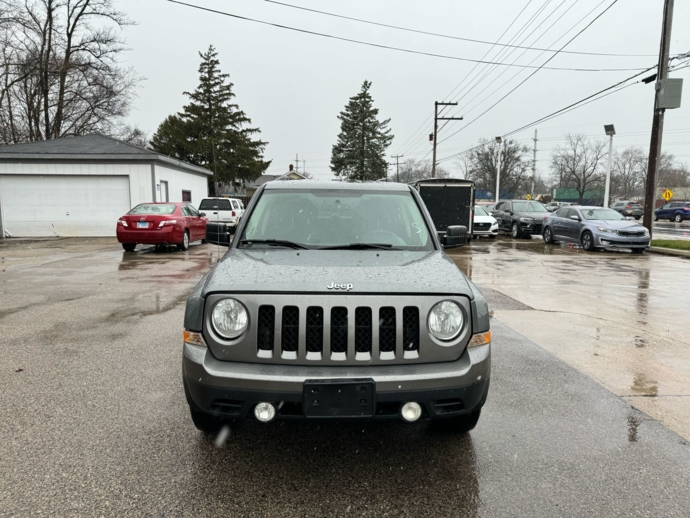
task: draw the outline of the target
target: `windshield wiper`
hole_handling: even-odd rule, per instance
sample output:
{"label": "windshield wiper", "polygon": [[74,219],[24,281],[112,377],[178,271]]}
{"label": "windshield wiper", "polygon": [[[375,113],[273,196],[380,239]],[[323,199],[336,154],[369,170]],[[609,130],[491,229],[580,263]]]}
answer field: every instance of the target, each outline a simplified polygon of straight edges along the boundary
{"label": "windshield wiper", "polygon": [[309,246],[302,244],[286,240],[272,239],[244,239],[239,242],[240,245],[245,244],[264,244],[272,246],[280,246],[293,248],[298,249],[312,249]]}
{"label": "windshield wiper", "polygon": [[318,250],[330,250],[353,249],[374,249],[395,250],[399,250],[399,248],[394,247],[390,244],[380,243],[353,243],[349,244],[336,245],[332,246],[319,247]]}

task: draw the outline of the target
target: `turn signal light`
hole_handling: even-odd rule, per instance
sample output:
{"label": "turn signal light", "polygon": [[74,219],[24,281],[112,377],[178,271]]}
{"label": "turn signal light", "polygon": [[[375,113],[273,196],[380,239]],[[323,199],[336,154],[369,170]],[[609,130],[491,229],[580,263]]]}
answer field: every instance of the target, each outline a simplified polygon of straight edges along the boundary
{"label": "turn signal light", "polygon": [[118,224],[122,225],[124,227],[128,227],[127,221],[123,220],[118,220]]}
{"label": "turn signal light", "polygon": [[183,332],[183,339],[184,343],[203,347],[207,347],[204,339],[201,333],[192,332],[185,329]]}
{"label": "turn signal light", "polygon": [[488,331],[484,333],[474,334],[469,342],[468,347],[476,347],[482,345],[489,344],[491,341],[491,333],[492,332]]}

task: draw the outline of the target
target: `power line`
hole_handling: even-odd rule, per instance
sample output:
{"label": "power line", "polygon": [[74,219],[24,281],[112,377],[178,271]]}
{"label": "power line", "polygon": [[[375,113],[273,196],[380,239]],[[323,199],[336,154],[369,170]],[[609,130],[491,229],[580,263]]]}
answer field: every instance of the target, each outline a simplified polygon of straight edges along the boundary
{"label": "power line", "polygon": [[[403,31],[444,38],[488,45],[499,46],[538,51],[542,51],[557,52],[553,50],[535,47],[505,44],[500,43],[448,35],[404,27],[351,17],[290,4],[273,0],[263,0],[270,3],[319,14],[382,27]],[[633,54],[611,53],[584,52],[576,51],[564,51],[564,54],[617,57],[655,57],[655,55],[649,54]]]}
{"label": "power line", "polygon": [[[467,89],[460,98],[456,99],[458,102],[463,99],[498,68],[495,66],[487,66],[483,75],[476,80],[474,84]],[[523,39],[521,43],[526,41],[552,16],[557,12],[565,2],[564,0],[550,13]],[[576,5],[573,2],[542,34],[535,39],[533,43],[538,41],[564,16]],[[456,110],[456,113],[462,113],[469,103],[481,95],[481,91],[460,108]],[[566,33],[576,26],[594,10],[589,12],[572,27]],[[506,58],[510,57],[517,49],[511,49],[505,57]],[[512,62],[515,63],[528,51],[524,51]],[[494,81],[501,77],[508,69],[504,68],[502,72],[494,79]],[[530,62],[530,64],[537,60],[543,53],[542,52]],[[600,5],[606,0],[602,0]],[[515,74],[513,78],[519,75]],[[547,7],[545,3],[543,7]],[[503,51],[508,50],[503,48]]]}
{"label": "power line", "polygon": [[[461,85],[471,76],[474,71],[481,63],[475,63],[470,71],[451,91],[443,100],[444,102],[448,100]],[[419,136],[419,133],[422,129],[432,117],[428,116],[425,120],[402,145],[400,150],[404,151],[409,142]],[[498,39],[500,41],[511,28],[515,24],[522,14],[532,2],[534,0],[529,0],[522,9],[503,32]],[[495,46],[492,46],[481,58],[483,61],[491,52]],[[418,146],[415,146],[411,149],[416,149]],[[508,41],[512,41],[512,38]]]}
{"label": "power line", "polygon": [[[532,77],[546,64],[555,58],[558,54],[557,52],[544,62],[542,66],[533,72],[506,94],[488,108],[478,116],[471,121],[462,128],[441,141],[442,142],[452,137],[478,120],[500,103]],[[590,22],[562,46],[561,49],[565,48],[569,44],[573,41],[592,25],[618,2],[618,0],[613,0],[613,2]],[[651,67],[642,72],[643,73],[648,71],[655,67]]]}
{"label": "power line", "polygon": [[508,66],[524,68],[532,68],[564,71],[587,72],[607,72],[640,70],[640,68],[602,68],[598,69],[580,68],[550,67],[525,66],[523,65],[499,63],[484,61],[468,58],[425,52],[362,41],[333,35],[260,20],[231,13],[217,10],[184,2],[177,0],[167,0],[168,2],[212,13],[237,19],[297,32],[361,45],[413,54],[452,60],[476,63],[497,64],[504,66]]}

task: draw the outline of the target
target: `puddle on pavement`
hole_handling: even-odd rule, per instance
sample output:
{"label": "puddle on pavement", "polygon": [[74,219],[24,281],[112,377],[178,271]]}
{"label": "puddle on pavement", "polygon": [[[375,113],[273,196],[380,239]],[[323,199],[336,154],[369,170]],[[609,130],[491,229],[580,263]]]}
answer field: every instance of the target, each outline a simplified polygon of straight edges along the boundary
{"label": "puddle on pavement", "polygon": [[638,415],[633,414],[629,414],[627,419],[628,421],[628,441],[632,443],[633,442],[637,442],[638,436],[639,427],[643,419]]}
{"label": "puddle on pavement", "polygon": [[658,394],[658,382],[653,380],[649,380],[644,373],[638,373],[635,377],[631,386],[631,390],[637,394],[648,397],[656,397]]}

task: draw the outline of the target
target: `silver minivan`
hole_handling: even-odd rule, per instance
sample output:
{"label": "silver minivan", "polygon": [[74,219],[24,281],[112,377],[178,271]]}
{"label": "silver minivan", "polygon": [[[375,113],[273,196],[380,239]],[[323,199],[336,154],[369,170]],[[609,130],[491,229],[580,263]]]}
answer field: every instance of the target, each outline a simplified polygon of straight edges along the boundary
{"label": "silver minivan", "polygon": [[244,214],[245,208],[241,200],[233,198],[222,198],[206,198],[201,201],[199,208],[199,212],[205,212],[210,222],[219,222],[224,223],[231,227],[236,227],[240,218]]}

